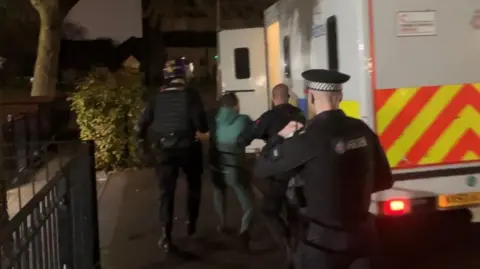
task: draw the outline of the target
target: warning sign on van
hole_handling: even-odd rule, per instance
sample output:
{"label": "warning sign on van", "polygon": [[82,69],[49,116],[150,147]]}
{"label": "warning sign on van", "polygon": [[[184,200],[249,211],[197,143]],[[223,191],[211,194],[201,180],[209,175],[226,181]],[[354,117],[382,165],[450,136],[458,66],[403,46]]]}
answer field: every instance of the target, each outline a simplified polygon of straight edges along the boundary
{"label": "warning sign on van", "polygon": [[397,12],[397,36],[401,37],[410,36],[429,36],[436,35],[436,26],[435,11],[412,11],[408,12]]}

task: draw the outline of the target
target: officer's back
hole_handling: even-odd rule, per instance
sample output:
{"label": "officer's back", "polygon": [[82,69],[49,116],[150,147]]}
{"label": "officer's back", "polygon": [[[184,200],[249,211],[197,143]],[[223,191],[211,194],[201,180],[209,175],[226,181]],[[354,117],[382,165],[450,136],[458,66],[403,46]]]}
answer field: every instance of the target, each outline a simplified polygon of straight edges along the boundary
{"label": "officer's back", "polygon": [[304,134],[310,143],[313,150],[317,152],[316,158],[306,164],[302,173],[308,176],[303,177],[308,188],[304,188],[305,196],[309,198],[306,204],[310,205],[307,215],[328,225],[345,228],[352,224],[357,224],[366,219],[373,187],[372,174],[374,170],[372,158],[372,146],[378,145],[378,141],[372,131],[362,121],[348,117],[340,110],[325,111],[316,117]]}
{"label": "officer's back", "polygon": [[277,84],[272,91],[272,96],[273,108],[260,116],[254,123],[252,128],[243,133],[241,137],[245,140],[246,144],[250,144],[253,139],[261,139],[265,141],[268,147],[279,142],[282,138],[276,134],[290,121],[297,121],[305,124],[305,118],[302,111],[298,108],[288,103],[290,96],[288,92],[288,87],[284,84]]}
{"label": "officer's back", "polygon": [[[242,134],[241,138],[244,138],[248,144],[254,139],[263,139],[266,143],[264,150],[272,147],[277,144],[282,142],[283,138],[277,134],[288,122],[292,121],[305,122],[305,118],[302,111],[296,107],[288,103],[290,97],[288,87],[284,84],[277,84],[272,91],[272,102],[274,107],[260,116],[254,123],[249,133]],[[263,214],[266,218],[276,240],[280,244],[290,249],[290,242],[293,235],[292,227],[297,223],[296,218],[296,214],[288,204],[286,194],[290,177],[288,174],[277,174],[268,178],[266,182],[268,186],[265,190],[264,203],[261,210]],[[281,214],[286,205],[287,224]]]}
{"label": "officer's back", "polygon": [[302,111],[298,107],[294,106],[289,103],[285,103],[281,104],[275,106],[269,111],[265,113],[265,119],[268,120],[268,126],[265,130],[264,134],[264,138],[268,142],[269,138],[276,137],[278,132],[290,121],[297,121],[305,124],[305,119]]}
{"label": "officer's back", "polygon": [[194,142],[195,131],[206,132],[208,129],[204,113],[203,105],[197,92],[191,89],[187,88],[180,82],[173,80],[162,88],[151,97],[139,122],[140,129],[146,129],[149,125],[152,132],[151,137],[164,149],[178,149],[191,147]]}
{"label": "officer's back", "polygon": [[164,248],[167,252],[175,248],[172,242],[173,214],[176,184],[180,168],[185,173],[188,184],[187,200],[187,235],[193,235],[196,230],[196,223],[198,218],[201,194],[201,174],[203,170],[201,146],[195,139],[195,131],[208,132],[208,127],[202,102],[198,93],[192,89],[185,86],[188,81],[188,75],[184,61],[180,60],[166,62],[165,77],[168,81],[166,85],[160,88],[148,101],[138,123],[137,134],[140,143],[144,146],[147,130],[151,129],[149,146],[153,146],[155,161],[155,173],[159,183],[160,195],[160,221],[162,228],[162,235],[159,241],[159,245]]}
{"label": "officer's back", "polygon": [[282,143],[262,153],[255,164],[254,174],[259,177],[268,177],[273,175],[286,173],[299,174],[305,183],[304,190],[307,205],[305,219],[308,223],[304,238],[298,249],[302,254],[299,258],[299,264],[301,269],[313,269],[322,264],[324,268],[334,269],[343,268],[369,268],[370,247],[375,236],[373,221],[368,211],[372,193],[390,188],[393,184],[391,171],[384,152],[381,147],[378,138],[368,126],[360,120],[346,116],[338,107],[343,97],[342,86],[351,76],[332,70],[318,70],[306,70],[302,75],[308,82],[308,98],[316,114],[306,128],[293,135],[301,124],[292,121],[280,131],[279,135],[286,138]]}

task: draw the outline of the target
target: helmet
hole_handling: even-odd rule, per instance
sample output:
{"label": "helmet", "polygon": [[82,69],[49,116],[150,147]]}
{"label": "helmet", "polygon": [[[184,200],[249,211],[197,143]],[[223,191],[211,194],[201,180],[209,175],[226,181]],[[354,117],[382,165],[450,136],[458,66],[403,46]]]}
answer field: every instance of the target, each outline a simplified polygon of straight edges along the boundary
{"label": "helmet", "polygon": [[181,58],[181,59],[170,60],[165,63],[164,72],[164,77],[166,80],[170,80],[180,78],[187,80],[189,80],[192,75],[193,70],[193,66],[190,62],[190,65],[185,58]]}

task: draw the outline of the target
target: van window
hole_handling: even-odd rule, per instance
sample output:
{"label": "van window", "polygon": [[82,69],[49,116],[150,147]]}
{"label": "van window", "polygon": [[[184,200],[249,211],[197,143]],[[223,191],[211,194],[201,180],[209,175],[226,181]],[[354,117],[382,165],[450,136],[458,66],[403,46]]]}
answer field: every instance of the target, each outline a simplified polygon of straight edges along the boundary
{"label": "van window", "polygon": [[244,47],[245,48],[237,48],[234,50],[234,54],[235,72],[236,79],[246,79],[250,78],[250,64],[249,53],[249,49]]}
{"label": "van window", "polygon": [[290,40],[289,36],[285,36],[283,40],[283,46],[284,64],[284,74],[286,78],[290,78],[291,74],[290,65],[291,67],[290,50]]}
{"label": "van window", "polygon": [[338,42],[337,41],[337,23],[336,16],[332,16],[327,19],[327,46],[328,64],[328,68],[332,70],[338,70],[339,68]]}

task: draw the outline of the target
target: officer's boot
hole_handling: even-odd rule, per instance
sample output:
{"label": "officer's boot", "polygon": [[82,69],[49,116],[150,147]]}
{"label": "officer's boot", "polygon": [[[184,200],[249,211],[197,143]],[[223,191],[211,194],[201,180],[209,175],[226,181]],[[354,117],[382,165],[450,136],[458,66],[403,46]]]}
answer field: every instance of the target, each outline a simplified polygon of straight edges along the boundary
{"label": "officer's boot", "polygon": [[227,229],[226,222],[225,218],[226,212],[221,212],[224,214],[220,214],[220,218],[219,222],[216,227],[217,232],[225,234],[226,232],[227,234]]}
{"label": "officer's boot", "polygon": [[249,232],[247,231],[249,230],[240,233],[240,235],[241,247],[243,251],[248,251],[250,247],[250,243],[251,239]]}
{"label": "officer's boot", "polygon": [[187,236],[191,237],[192,236],[196,233],[196,221],[188,220],[190,221],[186,221],[186,230],[187,230],[186,232]]}
{"label": "officer's boot", "polygon": [[198,218],[199,212],[199,203],[200,205],[199,197],[200,193],[197,193],[198,190],[193,190],[189,189],[187,207],[187,221],[185,222],[186,226],[186,235],[190,237],[194,235],[196,232],[196,226]]}
{"label": "officer's boot", "polygon": [[217,232],[218,232],[222,234],[226,234],[228,231],[227,232],[227,228],[223,223],[222,225],[221,223],[217,225],[216,228]]}
{"label": "officer's boot", "polygon": [[176,250],[176,247],[173,245],[171,235],[171,227],[164,226],[163,228],[162,226],[162,234],[160,239],[158,243],[159,247],[163,248],[166,253],[168,253]]}
{"label": "officer's boot", "polygon": [[289,268],[294,268],[293,254],[294,248],[292,245],[292,244],[291,240],[287,239],[285,239],[284,245],[285,243],[286,259],[286,263],[285,268],[291,269]]}

